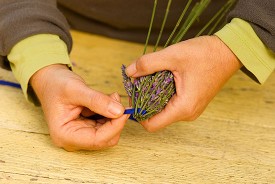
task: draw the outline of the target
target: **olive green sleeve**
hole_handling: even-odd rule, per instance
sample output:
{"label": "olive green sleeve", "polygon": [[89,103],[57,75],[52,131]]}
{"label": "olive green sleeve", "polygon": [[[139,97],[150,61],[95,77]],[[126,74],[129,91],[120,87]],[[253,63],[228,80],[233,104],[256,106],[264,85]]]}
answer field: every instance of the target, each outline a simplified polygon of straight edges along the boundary
{"label": "olive green sleeve", "polygon": [[65,64],[70,68],[72,67],[65,42],[60,39],[59,36],[50,34],[40,34],[36,35],[26,38],[19,42],[12,48],[10,53],[8,54],[8,58],[10,62],[11,68],[16,78],[20,84],[23,92],[27,100],[32,103],[38,105],[38,102],[29,84],[29,81],[31,77],[35,72],[44,67],[54,64]]}
{"label": "olive green sleeve", "polygon": [[262,42],[253,29],[250,24],[243,20],[238,18],[233,19],[219,31],[215,35],[219,37],[232,51],[238,58],[244,66],[243,70],[252,78],[256,78],[260,84],[264,83],[273,71],[275,67],[275,53],[272,51]]}

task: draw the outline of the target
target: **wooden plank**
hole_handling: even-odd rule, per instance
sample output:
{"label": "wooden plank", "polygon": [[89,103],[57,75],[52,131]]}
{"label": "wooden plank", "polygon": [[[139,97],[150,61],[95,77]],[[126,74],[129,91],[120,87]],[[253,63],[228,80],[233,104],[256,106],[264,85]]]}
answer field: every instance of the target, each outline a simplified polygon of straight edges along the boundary
{"label": "wooden plank", "polygon": [[[0,104],[0,183],[150,183],[275,183],[275,122],[275,93],[275,74],[262,86],[255,83],[242,73],[238,72],[224,87],[207,108],[200,118],[193,122],[182,122],[176,123],[157,133],[148,133],[137,123],[129,121],[123,131],[119,145],[114,148],[98,151],[67,152],[52,145],[41,109],[27,103],[20,90],[13,88],[0,86],[1,103]],[[128,65],[133,60],[139,56],[142,50],[142,45],[95,36],[73,31],[74,45],[71,57],[75,64],[74,71],[83,77],[91,87],[106,93],[117,91],[122,97],[123,103],[127,105],[127,98],[121,82],[120,67],[122,63]],[[0,78],[15,80],[9,71],[0,71]]]}
{"label": "wooden plank", "polygon": [[101,183],[105,182],[110,183],[163,183],[167,182],[172,183],[180,183],[184,181],[192,183],[212,183],[216,181],[223,183],[230,183],[234,182],[241,183],[272,183],[275,179],[273,174],[275,170],[274,155],[275,148],[270,145],[274,145],[274,130],[238,124],[219,121],[205,120],[201,120],[193,123],[177,123],[160,132],[152,134],[145,132],[137,123],[129,122],[123,132],[120,143],[117,147],[108,150],[88,152],[84,151],[71,153],[52,146],[48,135],[9,130],[5,129],[0,129],[0,139],[2,143],[0,149],[0,171],[5,177],[1,177],[4,182],[7,177],[10,180],[25,182],[32,180],[42,181],[48,178],[47,182],[55,183],[71,181],[78,183]]}

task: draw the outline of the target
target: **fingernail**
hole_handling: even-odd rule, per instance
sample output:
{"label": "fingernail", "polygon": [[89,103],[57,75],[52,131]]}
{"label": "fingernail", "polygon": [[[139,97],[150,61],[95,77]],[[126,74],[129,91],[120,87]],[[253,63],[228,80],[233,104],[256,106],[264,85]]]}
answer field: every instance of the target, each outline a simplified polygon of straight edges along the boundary
{"label": "fingernail", "polygon": [[129,77],[134,75],[137,71],[136,68],[136,63],[133,63],[126,68],[126,73],[128,77],[129,75]]}
{"label": "fingernail", "polygon": [[108,111],[112,114],[116,116],[117,116],[123,113],[123,109],[121,104],[115,102],[111,102],[111,104],[109,106]]}

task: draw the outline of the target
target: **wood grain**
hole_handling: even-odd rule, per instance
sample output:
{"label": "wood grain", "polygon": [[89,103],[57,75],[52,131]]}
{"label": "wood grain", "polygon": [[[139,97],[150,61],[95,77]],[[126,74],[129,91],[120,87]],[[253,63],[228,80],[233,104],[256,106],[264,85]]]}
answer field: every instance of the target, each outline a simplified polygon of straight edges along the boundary
{"label": "wood grain", "polygon": [[[119,145],[113,148],[100,151],[67,152],[52,145],[41,109],[26,102],[21,91],[10,87],[0,86],[1,103],[0,112],[0,183],[125,183],[275,183],[275,74],[271,75],[267,82],[262,86],[255,83],[241,72],[237,72],[214,99],[200,118],[193,122],[182,122],[176,123],[157,133],[148,133],[137,123],[129,121],[123,131]],[[127,106],[127,97],[121,82],[120,67],[122,63],[128,65],[141,54],[143,46],[138,44],[110,39],[93,35],[72,31],[74,46],[71,57],[75,64],[74,71],[83,77],[92,88],[108,93],[116,91],[122,96],[123,103]],[[7,71],[0,70],[0,78],[15,81],[11,73]]]}

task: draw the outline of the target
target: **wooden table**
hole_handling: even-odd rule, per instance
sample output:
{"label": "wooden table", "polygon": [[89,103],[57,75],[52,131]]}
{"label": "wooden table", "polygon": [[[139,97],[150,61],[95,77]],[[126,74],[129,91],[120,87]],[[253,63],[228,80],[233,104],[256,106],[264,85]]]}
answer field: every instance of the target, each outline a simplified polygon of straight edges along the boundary
{"label": "wooden table", "polygon": [[[263,86],[258,85],[241,72],[238,72],[224,87],[211,103],[199,119],[193,122],[179,122],[157,133],[148,133],[137,123],[129,121],[124,129],[118,146],[102,151],[89,151],[67,152],[52,145],[41,109],[26,102],[20,90],[10,87],[0,86],[0,183],[109,183],[275,183],[275,74],[273,74]],[[122,96],[123,102],[127,106],[127,98],[122,83],[120,67],[122,63],[129,64],[142,53],[143,47],[142,45],[95,36],[73,31],[74,45],[71,57],[75,64],[75,72],[82,76],[91,87],[107,93],[117,92]],[[11,72],[0,70],[0,78],[14,81]]]}

